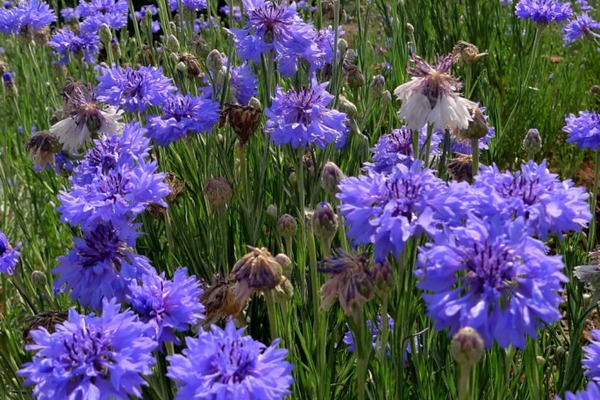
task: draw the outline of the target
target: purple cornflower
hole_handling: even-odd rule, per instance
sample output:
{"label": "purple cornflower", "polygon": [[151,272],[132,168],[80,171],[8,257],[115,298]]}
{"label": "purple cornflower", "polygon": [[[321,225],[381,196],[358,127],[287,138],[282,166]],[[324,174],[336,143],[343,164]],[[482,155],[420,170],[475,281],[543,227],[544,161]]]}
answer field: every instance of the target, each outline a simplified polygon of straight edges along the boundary
{"label": "purple cornflower", "polygon": [[[234,5],[231,7],[226,5],[226,6],[221,7],[219,11],[224,14],[230,17],[231,19],[231,17],[237,21],[241,21],[242,19],[242,15],[240,6],[236,5]],[[230,15],[231,10],[232,11],[232,15]]]}
{"label": "purple cornflower", "polygon": [[541,24],[547,24],[553,21],[560,22],[566,20],[572,16],[573,13],[570,2],[562,2],[555,0],[520,0],[515,9],[515,14],[522,19],[530,19],[536,23]]}
{"label": "purple cornflower", "polygon": [[60,13],[65,22],[78,21],[81,16],[78,10],[74,8],[66,7],[68,8],[65,8],[61,9]]}
{"label": "purple cornflower", "polygon": [[218,121],[220,117],[219,108],[219,103],[199,97],[192,96],[188,94],[184,96],[180,94],[176,94],[167,98],[163,106],[161,115],[152,116],[148,118],[147,128],[149,137],[154,140],[157,144],[166,147],[171,143],[182,138],[189,133],[210,133],[212,128]]}
{"label": "purple cornflower", "polygon": [[186,7],[191,10],[198,11],[203,10],[207,8],[207,0],[169,0],[169,6],[172,12],[178,11],[178,5],[179,1]]}
{"label": "purple cornflower", "polygon": [[582,361],[583,366],[585,370],[585,374],[588,379],[596,382],[600,382],[600,330],[592,330],[592,335],[593,339],[588,346],[583,347],[584,354],[584,358]]}
{"label": "purple cornflower", "polygon": [[579,117],[572,114],[565,119],[566,125],[563,129],[568,135],[567,140],[568,143],[574,143],[581,149],[589,148],[591,150],[598,150],[600,147],[600,116],[594,111],[579,111]]}
{"label": "purple cornflower", "polygon": [[179,339],[175,336],[174,331],[187,331],[191,325],[195,325],[199,320],[204,318],[204,308],[199,299],[203,291],[200,288],[199,283],[194,276],[187,278],[187,268],[180,268],[175,271],[172,281],[166,280],[164,274],[158,275],[155,272],[141,276],[141,286],[134,280],[129,287],[129,293],[127,297],[127,301],[143,322],[152,323],[156,330],[155,336],[159,343],[172,342],[179,344]]}
{"label": "purple cornflower", "polygon": [[323,149],[329,144],[335,142],[348,131],[346,114],[326,107],[335,97],[325,90],[329,82],[319,84],[313,78],[312,87],[298,90],[291,89],[287,92],[283,92],[282,88],[277,88],[276,96],[271,107],[264,111],[268,119],[264,130],[271,135],[270,140],[279,146],[289,144],[294,148],[303,148],[313,145]]}
{"label": "purple cornflower", "polygon": [[437,236],[435,240],[420,249],[418,264],[420,268],[414,273],[422,280],[417,286],[425,291],[423,295],[428,311],[438,330],[449,328],[450,337],[462,327],[469,326],[479,331],[488,349],[495,341],[503,348],[512,345],[518,348],[524,348],[528,337],[537,338],[536,329],[559,320],[561,315],[557,308],[561,301],[561,283],[568,280],[561,272],[564,267],[560,256],[547,256],[544,243],[528,236],[524,221],[520,218],[509,222],[502,216],[495,215],[486,219],[480,219],[474,216],[468,218],[465,226],[456,228],[447,234]]}
{"label": "purple cornflower", "polygon": [[293,53],[302,54],[312,45],[315,34],[314,28],[310,25],[303,22],[297,13],[295,2],[288,6],[286,3],[279,4],[266,0],[243,0],[244,9],[248,15],[248,20],[243,29],[229,29],[234,34],[237,47],[237,54],[244,60],[250,60],[257,64],[261,63],[261,55],[273,51],[279,54]]}
{"label": "purple cornflower", "polygon": [[398,113],[399,117],[405,120],[408,128],[413,129],[420,129],[426,124],[431,124],[434,129],[466,129],[472,119],[468,107],[476,107],[476,104],[462,97],[458,93],[462,86],[458,80],[449,73],[450,69],[456,60],[455,56],[451,54],[441,58],[436,65],[431,65],[413,53],[411,60],[414,66],[407,69],[412,79],[394,89],[394,95],[403,102]]}
{"label": "purple cornflower", "polygon": [[172,92],[176,91],[176,87],[172,85],[171,79],[164,76],[161,68],[143,66],[136,70],[129,67],[124,69],[118,65],[111,68],[98,67],[102,75],[97,77],[99,83],[96,89],[98,99],[108,104],[122,107],[124,110],[132,113],[138,111],[143,112],[150,106],[158,106],[163,104]]}
{"label": "purple cornflower", "polygon": [[[366,169],[371,169],[378,173],[389,173],[396,164],[403,164],[409,166],[413,162],[412,131],[408,128],[404,126],[399,129],[393,129],[391,134],[382,135],[371,151],[373,154],[373,163],[365,163]],[[443,136],[442,131],[437,130],[432,133],[430,140],[430,155],[436,155],[440,154],[439,144],[441,143]],[[419,152],[424,152],[427,139],[427,128],[424,127],[419,130]]]}
{"label": "purple cornflower", "polygon": [[[250,98],[258,96],[258,81],[247,61],[240,66],[231,66],[229,70],[229,81],[228,81],[230,101],[245,105],[249,102]],[[204,78],[207,85],[202,90],[202,97],[206,99],[213,99],[213,87],[208,79]],[[216,99],[221,98],[223,87],[218,77],[211,73],[212,79],[216,81],[217,90]],[[228,60],[223,56],[223,72],[227,69]]]}
{"label": "purple cornflower", "polygon": [[79,301],[82,305],[97,309],[101,306],[104,298],[109,299],[114,297],[119,301],[123,301],[128,293],[130,283],[140,278],[146,274],[156,273],[147,258],[129,251],[130,246],[135,245],[135,238],[126,238],[110,223],[101,223],[84,232],[84,238],[72,238],[75,246],[67,255],[58,258],[58,266],[51,271],[59,276],[54,282],[55,290],[67,292],[71,290],[70,297],[75,301]]}
{"label": "purple cornflower", "polygon": [[[379,332],[382,328],[382,320],[381,316],[377,316],[377,321],[376,325],[373,321],[369,320],[366,322],[367,328],[371,331],[372,337],[372,343],[373,347],[377,352],[381,347],[381,340],[378,339]],[[354,337],[351,331],[349,331],[344,334],[343,341],[348,347],[348,352],[355,352],[355,344]],[[394,328],[394,320],[388,316],[389,331],[392,332]],[[391,344],[387,343],[386,348],[386,354],[389,355],[390,353],[390,345]],[[410,349],[410,345],[408,348]]]}
{"label": "purple cornflower", "polygon": [[[470,141],[463,141],[454,139],[452,142],[452,153],[468,154],[468,155],[472,154],[472,149]],[[495,127],[490,127],[488,131],[484,137],[478,140],[478,148],[481,150],[485,150],[489,149],[489,144],[492,138],[495,137]],[[438,130],[437,133],[443,137],[443,134],[441,130]]]}
{"label": "purple cornflower", "polygon": [[61,65],[66,65],[69,60],[69,55],[74,55],[75,57],[82,58],[88,64],[92,64],[96,62],[96,59],[99,52],[100,44],[99,36],[94,32],[75,34],[68,28],[64,28],[54,32],[48,44],[53,48],[57,55],[62,56],[58,63]]}
{"label": "purple cornflower", "polygon": [[545,239],[549,233],[561,234],[570,231],[579,231],[586,226],[592,218],[587,200],[589,196],[584,187],[575,187],[571,180],[559,181],[557,175],[549,172],[544,161],[539,165],[532,161],[521,166],[521,170],[514,173],[508,171],[501,173],[496,166],[481,166],[479,174],[475,178],[474,189],[482,189],[481,204],[478,208],[480,215],[502,214],[507,220],[522,217],[524,221],[529,234]]}
{"label": "purple cornflower", "polygon": [[155,361],[152,352],[157,346],[157,342],[150,338],[151,328],[142,322],[129,310],[120,313],[120,304],[113,300],[104,300],[102,315],[81,315],[71,307],[67,321],[56,325],[56,331],[51,334],[43,327],[29,332],[34,343],[25,347],[29,350],[34,351],[32,361],[23,365],[18,374],[27,378],[24,385],[35,385],[33,395],[39,400],[66,399],[112,399],[125,400],[131,397],[142,398],[141,386],[149,385],[141,375],[150,375]]}
{"label": "purple cornflower", "polygon": [[367,175],[346,178],[340,182],[337,197],[342,203],[339,207],[349,226],[348,235],[353,238],[355,243],[374,244],[375,256],[378,261],[385,259],[390,253],[397,257],[402,253],[405,243],[413,236],[417,236],[424,232],[431,232],[435,230],[435,217],[429,203],[435,197],[442,194],[445,187],[444,182],[433,175],[430,169],[421,170],[421,161],[417,160],[410,167],[402,164],[395,165],[388,174],[382,174],[371,171]]}
{"label": "purple cornflower", "polygon": [[579,15],[574,19],[568,22],[562,29],[565,46],[570,44],[579,39],[587,36],[600,37],[600,34],[591,31],[595,29],[600,29],[600,23],[594,20],[587,12],[583,14]]}
{"label": "purple cornflower", "polygon": [[106,24],[111,28],[118,30],[127,25],[128,5],[126,0],[92,0],[89,2],[81,0],[77,10],[84,19],[81,28],[81,32],[97,32],[102,24]]}
{"label": "purple cornflower", "polygon": [[[595,382],[589,382],[585,390],[576,392],[578,393],[566,392],[564,400],[595,400],[600,399],[600,385]],[[555,400],[561,400],[559,396],[555,396]]]}
{"label": "purple cornflower", "polygon": [[578,5],[580,10],[586,12],[584,11],[589,11],[593,10],[593,7],[589,5],[588,1],[586,0],[576,0],[576,2]]}
{"label": "purple cornflower", "polygon": [[145,16],[146,12],[149,10],[152,16],[157,15],[158,11],[158,8],[153,4],[148,4],[150,5],[145,5],[140,8],[140,11],[135,11],[135,16],[137,20],[141,20],[146,17]]}
{"label": "purple cornflower", "polygon": [[0,8],[0,32],[4,33],[8,35],[13,34],[22,34],[29,35],[36,31],[41,31],[48,27],[51,23],[56,21],[56,16],[54,12],[46,2],[35,0],[20,1],[16,6],[8,8]]}
{"label": "purple cornflower", "polygon": [[288,350],[276,348],[280,340],[276,340],[268,347],[248,336],[243,335],[244,329],[237,329],[231,319],[223,330],[213,324],[211,332],[201,331],[196,338],[186,337],[187,348],[183,350],[183,355],[175,355],[167,357],[170,363],[167,376],[178,383],[178,392],[175,400],[181,400],[194,398],[219,399],[231,398],[240,399],[283,400],[290,392],[289,388],[293,382],[291,373],[293,366],[284,360]]}
{"label": "purple cornflower", "polygon": [[22,254],[18,251],[21,247],[22,243],[17,244],[16,247],[12,247],[9,242],[5,234],[0,230],[0,273],[4,273],[10,275],[12,275],[21,255]]}

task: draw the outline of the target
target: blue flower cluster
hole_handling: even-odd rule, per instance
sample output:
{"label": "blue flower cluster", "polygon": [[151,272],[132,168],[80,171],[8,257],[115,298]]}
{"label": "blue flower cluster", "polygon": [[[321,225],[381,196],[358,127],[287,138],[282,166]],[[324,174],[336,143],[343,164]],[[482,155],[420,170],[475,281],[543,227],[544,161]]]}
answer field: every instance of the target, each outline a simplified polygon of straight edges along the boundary
{"label": "blue flower cluster", "polygon": [[0,8],[0,32],[8,35],[13,34],[30,34],[36,31],[41,31],[46,28],[52,23],[56,21],[56,16],[54,12],[46,2],[35,0],[20,1],[13,7]]}
{"label": "blue flower cluster", "polygon": [[600,116],[594,111],[581,111],[578,116],[571,114],[565,119],[566,125],[563,129],[568,135],[567,140],[568,143],[575,143],[579,148],[583,149],[598,150],[600,147]]}
{"label": "blue flower cluster", "polygon": [[91,32],[75,34],[70,28],[64,28],[54,32],[48,44],[52,47],[56,54],[60,56],[59,64],[64,65],[68,63],[70,54],[84,60],[87,64],[92,64],[96,61],[100,48],[100,40],[97,32]]}
{"label": "blue flower cluster", "polygon": [[93,0],[89,1],[81,0],[79,5],[76,9],[79,14],[83,19],[80,29],[82,33],[98,33],[101,25],[104,24],[113,29],[118,30],[127,25],[128,5],[127,0]]}
{"label": "blue flower cluster", "polygon": [[559,22],[564,21],[571,17],[573,13],[570,2],[562,2],[555,0],[521,0],[516,4],[515,14],[522,19],[530,19],[536,23],[541,24],[547,24],[554,21]]}
{"label": "blue flower cluster", "polygon": [[5,234],[0,230],[0,273],[4,273],[10,275],[12,275],[21,255],[22,254],[18,251],[22,245],[21,242],[14,247],[11,246]]}
{"label": "blue flower cluster", "polygon": [[600,37],[600,34],[592,31],[595,30],[600,29],[600,23],[595,20],[586,12],[569,21],[562,29],[565,46],[571,44],[580,38],[589,37]]}

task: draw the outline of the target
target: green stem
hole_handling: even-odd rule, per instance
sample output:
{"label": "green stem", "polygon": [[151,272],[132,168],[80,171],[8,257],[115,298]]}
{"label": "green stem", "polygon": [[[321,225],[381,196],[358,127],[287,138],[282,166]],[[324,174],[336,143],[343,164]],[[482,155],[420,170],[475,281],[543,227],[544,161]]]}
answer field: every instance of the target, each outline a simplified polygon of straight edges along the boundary
{"label": "green stem", "polygon": [[272,291],[266,291],[265,294],[265,300],[267,309],[271,338],[273,340],[281,337],[278,329],[277,328],[277,317],[275,307],[275,303]]}
{"label": "green stem", "polygon": [[459,388],[458,386],[459,394],[459,400],[467,400],[469,397],[469,381],[471,369],[471,365],[460,365],[459,372]]}
{"label": "green stem", "polygon": [[381,360],[386,357],[387,349],[387,341],[389,329],[388,310],[388,298],[387,293],[383,295],[381,310],[381,339],[379,352]]}

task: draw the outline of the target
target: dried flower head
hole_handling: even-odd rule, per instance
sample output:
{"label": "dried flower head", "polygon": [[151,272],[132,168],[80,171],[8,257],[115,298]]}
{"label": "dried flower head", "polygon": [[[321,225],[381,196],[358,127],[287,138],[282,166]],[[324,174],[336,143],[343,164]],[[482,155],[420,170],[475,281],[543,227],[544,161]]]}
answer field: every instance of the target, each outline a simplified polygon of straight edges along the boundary
{"label": "dried flower head", "polygon": [[468,64],[472,64],[480,58],[488,54],[487,52],[479,53],[478,48],[474,45],[470,43],[463,41],[459,41],[455,46],[451,54],[456,59],[460,59],[464,62]]}
{"label": "dried flower head", "polygon": [[238,136],[242,145],[245,145],[249,139],[256,131],[260,123],[262,113],[260,109],[255,108],[251,106],[244,106],[233,104],[227,104],[223,111],[221,113],[221,117],[219,123],[222,128],[228,118],[229,124],[234,131]]}
{"label": "dried flower head", "polygon": [[66,320],[68,316],[68,312],[58,311],[45,311],[38,314],[25,318],[24,322],[26,325],[23,330],[23,340],[26,344],[30,344],[34,343],[30,335],[30,332],[41,327],[45,328],[50,333],[54,333],[56,330],[55,325],[60,324]]}
{"label": "dried flower head", "polygon": [[237,287],[236,300],[248,299],[254,292],[262,292],[271,290],[280,283],[283,272],[281,266],[266,248],[260,248],[248,246],[250,252],[243,256],[234,266],[231,274],[237,281]]}
{"label": "dried flower head", "polygon": [[233,193],[232,186],[226,178],[219,177],[213,178],[208,181],[204,188],[204,192],[210,205],[215,209],[219,209],[232,199]]}
{"label": "dried flower head", "polygon": [[473,139],[481,139],[485,137],[490,128],[487,122],[487,117],[483,114],[483,110],[475,105],[469,105],[467,107],[470,117],[467,128],[462,129],[456,128],[451,130],[452,136],[458,141],[469,141]]}
{"label": "dried flower head", "polygon": [[447,169],[453,180],[460,182],[465,181],[469,183],[473,181],[472,164],[472,155],[459,154],[456,158],[448,160]]}
{"label": "dried flower head", "polygon": [[373,297],[375,292],[374,281],[372,273],[369,268],[369,260],[365,254],[349,253],[338,248],[338,256],[331,257],[323,261],[324,267],[318,270],[331,276],[323,286],[321,290],[323,297],[322,308],[328,308],[337,298],[346,316],[354,316],[356,311],[365,303]]}
{"label": "dried flower head", "polygon": [[225,278],[217,276],[214,277],[214,281],[212,285],[203,288],[204,290],[200,298],[201,303],[205,305],[205,318],[202,325],[208,326],[221,320],[225,320],[232,316],[234,317],[241,313],[246,305],[247,299],[239,300],[236,295],[236,280]]}
{"label": "dried flower head", "polygon": [[62,147],[56,137],[48,131],[40,131],[35,134],[26,145],[26,148],[29,152],[29,154],[32,159],[35,166],[42,169],[54,165],[55,157],[55,153],[59,152]]}

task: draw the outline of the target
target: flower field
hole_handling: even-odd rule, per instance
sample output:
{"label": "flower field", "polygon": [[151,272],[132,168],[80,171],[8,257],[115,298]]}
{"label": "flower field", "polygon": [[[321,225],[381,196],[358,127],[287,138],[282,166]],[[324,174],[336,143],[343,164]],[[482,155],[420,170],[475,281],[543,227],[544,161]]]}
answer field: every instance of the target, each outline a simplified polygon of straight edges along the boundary
{"label": "flower field", "polygon": [[289,2],[285,0],[83,0],[79,1],[4,0],[0,13],[0,399],[204,399],[208,400],[347,399],[600,399],[600,245],[598,225],[600,165],[600,3],[594,0],[320,0]]}

